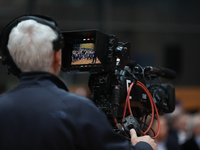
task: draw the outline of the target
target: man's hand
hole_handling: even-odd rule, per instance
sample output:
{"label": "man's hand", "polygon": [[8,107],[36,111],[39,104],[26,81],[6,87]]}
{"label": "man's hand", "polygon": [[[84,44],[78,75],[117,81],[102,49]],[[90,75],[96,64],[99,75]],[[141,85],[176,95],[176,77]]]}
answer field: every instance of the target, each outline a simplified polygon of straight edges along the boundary
{"label": "man's hand", "polygon": [[142,141],[147,143],[150,144],[153,149],[153,150],[157,150],[157,146],[155,142],[151,137],[147,135],[139,137],[137,137],[136,131],[133,129],[130,130],[131,139],[131,143],[132,145],[136,145],[138,142]]}

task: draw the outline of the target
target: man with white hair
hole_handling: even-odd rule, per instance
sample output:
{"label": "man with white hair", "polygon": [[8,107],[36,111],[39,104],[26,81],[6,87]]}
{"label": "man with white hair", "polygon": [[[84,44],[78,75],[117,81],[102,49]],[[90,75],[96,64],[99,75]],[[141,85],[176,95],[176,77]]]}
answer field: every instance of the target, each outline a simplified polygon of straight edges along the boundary
{"label": "man with white hair", "polygon": [[13,150],[13,149],[28,150],[34,149],[35,150],[59,150],[64,149],[73,150],[77,149],[82,150],[131,150],[129,149],[140,150],[146,149],[147,150],[157,149],[154,140],[149,137],[149,136],[137,137],[135,130],[131,130],[131,145],[127,139],[123,136],[115,133],[102,111],[96,107],[92,101],[86,98],[70,93],[65,85],[57,76],[59,74],[61,66],[61,50],[63,47],[63,38],[57,26],[56,22],[47,17],[31,15],[33,16],[21,16],[10,23],[3,31],[0,38],[0,45],[3,56],[3,63],[6,64],[11,72],[19,77],[19,84],[13,89],[5,93],[0,96],[0,150]]}

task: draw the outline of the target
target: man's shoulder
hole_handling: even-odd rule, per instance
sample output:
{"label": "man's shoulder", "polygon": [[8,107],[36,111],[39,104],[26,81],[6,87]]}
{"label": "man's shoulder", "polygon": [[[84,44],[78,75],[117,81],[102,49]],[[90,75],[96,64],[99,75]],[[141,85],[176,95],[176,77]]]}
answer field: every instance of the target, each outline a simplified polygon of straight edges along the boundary
{"label": "man's shoulder", "polygon": [[61,96],[63,100],[63,101],[68,103],[69,102],[71,104],[75,104],[76,106],[80,105],[82,106],[86,106],[90,107],[91,105],[93,108],[94,104],[93,101],[88,98],[69,92],[67,92]]}

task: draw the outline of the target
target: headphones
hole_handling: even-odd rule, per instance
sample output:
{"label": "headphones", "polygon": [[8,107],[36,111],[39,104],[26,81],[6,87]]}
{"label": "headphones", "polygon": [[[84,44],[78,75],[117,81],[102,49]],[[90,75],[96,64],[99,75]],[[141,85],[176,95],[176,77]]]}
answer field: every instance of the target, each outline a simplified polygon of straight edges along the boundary
{"label": "headphones", "polygon": [[18,17],[12,21],[5,27],[0,36],[0,49],[2,53],[2,63],[3,65],[7,65],[8,71],[8,73],[11,73],[17,76],[18,77],[20,77],[21,71],[14,62],[11,56],[10,55],[7,45],[8,44],[9,36],[11,31],[19,22],[31,19],[36,21],[41,24],[46,25],[53,29],[53,30],[57,32],[58,35],[56,39],[53,40],[53,48],[56,52],[64,47],[64,39],[59,28],[58,27],[57,23],[52,19],[50,17],[39,15],[24,15],[19,17]]}

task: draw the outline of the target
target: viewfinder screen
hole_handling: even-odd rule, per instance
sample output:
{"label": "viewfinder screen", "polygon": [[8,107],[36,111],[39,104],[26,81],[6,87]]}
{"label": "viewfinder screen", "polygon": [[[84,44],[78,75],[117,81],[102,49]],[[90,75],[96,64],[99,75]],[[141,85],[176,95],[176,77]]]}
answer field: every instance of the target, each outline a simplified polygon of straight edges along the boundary
{"label": "viewfinder screen", "polygon": [[[93,43],[80,43],[76,44],[73,44],[72,47],[72,58],[71,65],[90,65],[101,64],[101,63],[96,54],[95,48],[95,44]],[[88,67],[90,66],[85,66]]]}

